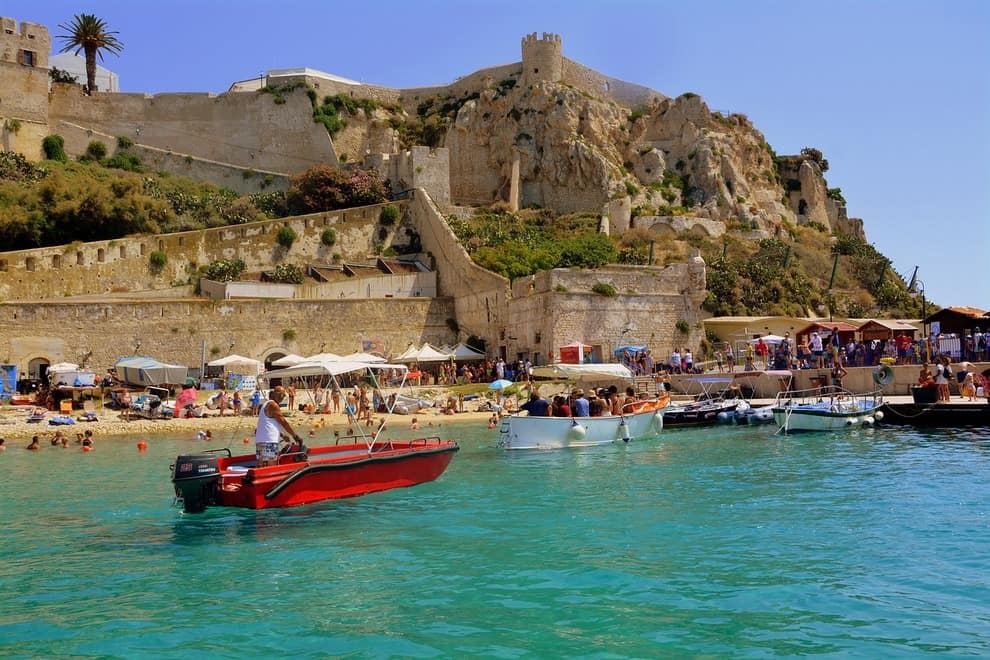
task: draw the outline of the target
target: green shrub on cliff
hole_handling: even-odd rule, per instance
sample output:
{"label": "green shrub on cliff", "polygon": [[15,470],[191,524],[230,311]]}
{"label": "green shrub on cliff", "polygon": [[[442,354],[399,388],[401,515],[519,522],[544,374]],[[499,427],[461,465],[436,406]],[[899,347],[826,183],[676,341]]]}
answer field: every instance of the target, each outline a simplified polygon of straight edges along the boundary
{"label": "green shrub on cliff", "polygon": [[466,220],[455,217],[448,218],[449,225],[477,264],[511,279],[528,275],[551,267],[595,268],[617,261],[618,253],[614,244],[608,236],[597,232],[598,217],[594,214],[581,214],[566,216],[556,216],[549,210],[527,210],[515,215],[500,208],[478,209],[474,217]]}
{"label": "green shrub on cliff", "polygon": [[64,148],[64,139],[61,135],[54,134],[45,137],[42,142],[42,146],[46,159],[61,162],[66,162],[68,158]]}
{"label": "green shrub on cliff", "polygon": [[365,170],[358,168],[343,170],[329,166],[322,165],[311,168],[302,173],[290,178],[290,185],[286,195],[286,205],[291,214],[303,214],[333,210],[343,208],[381,203],[389,197],[388,184],[373,170]]}
{"label": "green shrub on cliff", "polygon": [[230,282],[238,279],[245,269],[245,263],[240,258],[235,259],[220,259],[215,261],[208,265],[204,274],[207,279],[219,282]]}

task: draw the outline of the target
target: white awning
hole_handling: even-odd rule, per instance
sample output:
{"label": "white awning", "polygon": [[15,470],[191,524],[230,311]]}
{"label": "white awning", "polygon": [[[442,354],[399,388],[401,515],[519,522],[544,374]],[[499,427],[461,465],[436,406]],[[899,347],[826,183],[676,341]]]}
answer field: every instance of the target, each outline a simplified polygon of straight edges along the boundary
{"label": "white awning", "polygon": [[625,365],[615,363],[581,364],[554,363],[554,364],[532,367],[533,376],[548,378],[554,378],[577,379],[590,376],[615,378],[620,379],[631,379],[633,374]]}
{"label": "white awning", "polygon": [[307,361],[290,367],[265,372],[261,377],[266,379],[317,376],[335,376],[358,371],[395,369],[401,371],[407,371],[406,365],[336,360],[321,360],[317,361]]}

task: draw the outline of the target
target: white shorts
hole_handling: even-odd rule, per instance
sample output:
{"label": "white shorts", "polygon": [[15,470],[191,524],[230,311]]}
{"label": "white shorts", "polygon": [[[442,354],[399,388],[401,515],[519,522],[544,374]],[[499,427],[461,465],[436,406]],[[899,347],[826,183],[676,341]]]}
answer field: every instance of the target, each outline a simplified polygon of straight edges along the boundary
{"label": "white shorts", "polygon": [[279,442],[258,442],[256,445],[256,457],[259,462],[268,462],[275,461],[278,457]]}

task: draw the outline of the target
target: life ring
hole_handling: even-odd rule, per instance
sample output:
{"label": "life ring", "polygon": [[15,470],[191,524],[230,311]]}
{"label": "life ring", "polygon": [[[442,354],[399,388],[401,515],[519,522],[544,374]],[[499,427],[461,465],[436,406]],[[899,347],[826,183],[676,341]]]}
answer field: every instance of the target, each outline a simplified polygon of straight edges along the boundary
{"label": "life ring", "polygon": [[874,370],[872,376],[874,383],[882,387],[885,387],[892,383],[894,378],[894,373],[891,367],[886,364],[880,364]]}

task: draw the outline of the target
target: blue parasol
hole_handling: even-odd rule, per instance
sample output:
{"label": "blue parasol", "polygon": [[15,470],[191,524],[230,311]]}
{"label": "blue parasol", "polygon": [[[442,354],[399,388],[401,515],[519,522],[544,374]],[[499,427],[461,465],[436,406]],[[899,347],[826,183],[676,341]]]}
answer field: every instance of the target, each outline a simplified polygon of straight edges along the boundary
{"label": "blue parasol", "polygon": [[513,385],[513,382],[505,379],[499,379],[494,381],[489,385],[489,389],[496,390],[501,390]]}

